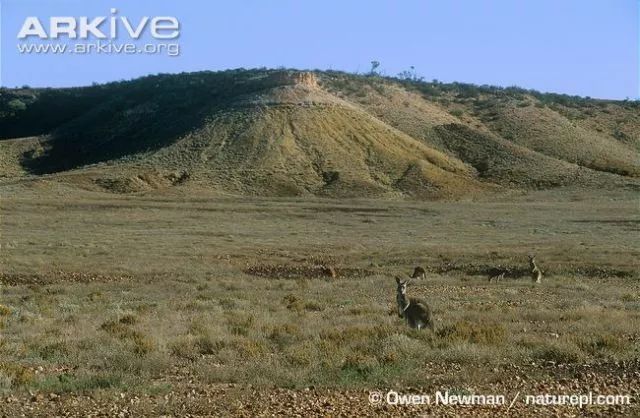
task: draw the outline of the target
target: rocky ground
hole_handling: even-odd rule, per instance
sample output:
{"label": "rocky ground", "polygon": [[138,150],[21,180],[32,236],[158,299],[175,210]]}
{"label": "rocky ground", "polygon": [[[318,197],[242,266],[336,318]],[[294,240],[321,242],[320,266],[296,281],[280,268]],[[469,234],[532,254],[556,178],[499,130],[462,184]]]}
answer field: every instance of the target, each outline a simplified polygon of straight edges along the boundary
{"label": "rocky ground", "polygon": [[[255,417],[376,416],[424,416],[455,417],[463,416],[486,417],[507,416],[530,417],[552,416],[557,417],[621,417],[640,416],[640,369],[637,362],[608,365],[606,370],[592,367],[577,367],[572,370],[558,370],[560,375],[573,374],[572,378],[528,380],[528,371],[514,365],[512,377],[504,381],[473,390],[475,394],[506,396],[503,405],[445,405],[434,400],[439,387],[401,388],[374,390],[346,390],[307,388],[297,390],[278,388],[257,388],[250,385],[225,384],[205,385],[191,381],[184,376],[171,385],[172,389],[160,394],[136,394],[135,389],[129,392],[97,391],[87,394],[23,393],[1,397],[2,417],[34,416],[88,417],[112,416],[117,417],[166,416],[200,417],[207,416]],[[590,394],[601,394],[630,396],[630,405],[587,405],[583,407],[567,405],[543,406],[527,405],[524,396],[546,394],[555,395]],[[404,395],[430,395],[430,404],[410,405],[388,404],[385,398],[396,399],[389,391]]]}

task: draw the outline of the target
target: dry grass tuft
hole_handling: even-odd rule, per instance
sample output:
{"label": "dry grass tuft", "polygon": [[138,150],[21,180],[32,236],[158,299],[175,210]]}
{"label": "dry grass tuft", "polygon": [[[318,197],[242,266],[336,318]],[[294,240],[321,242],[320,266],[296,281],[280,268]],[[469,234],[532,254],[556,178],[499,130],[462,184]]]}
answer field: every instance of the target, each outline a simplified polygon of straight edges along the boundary
{"label": "dry grass tuft", "polygon": [[[131,320],[132,316],[125,316],[119,321],[115,321],[111,320],[107,321],[101,325],[100,329],[108,333],[121,340],[131,341],[132,347],[132,351],[137,355],[144,356],[155,350],[156,344],[154,340],[150,337],[137,330],[131,329],[127,324],[133,320]],[[125,319],[124,324],[122,319]]]}
{"label": "dry grass tuft", "polygon": [[3,317],[11,315],[12,311],[9,307],[2,305],[0,305],[0,317]]}
{"label": "dry grass tuft", "polygon": [[439,339],[448,344],[463,342],[467,342],[476,344],[499,345],[505,341],[505,328],[499,324],[479,324],[466,321],[460,321],[437,330],[436,333]]}

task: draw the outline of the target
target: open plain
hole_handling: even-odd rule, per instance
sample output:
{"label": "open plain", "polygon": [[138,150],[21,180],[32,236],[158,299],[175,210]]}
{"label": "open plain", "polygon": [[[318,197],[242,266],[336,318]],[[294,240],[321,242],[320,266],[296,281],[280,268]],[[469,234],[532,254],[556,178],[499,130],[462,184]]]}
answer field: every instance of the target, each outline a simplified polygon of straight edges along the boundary
{"label": "open plain", "polygon": [[[56,183],[38,182],[7,184],[1,189],[2,238],[0,385],[4,415],[85,415],[92,412],[131,415],[352,415],[505,415],[514,394],[596,394],[632,396],[629,406],[529,406],[521,398],[509,409],[521,416],[638,415],[640,372],[640,300],[638,231],[640,222],[634,192],[591,193],[570,189],[515,194],[474,201],[440,202],[298,198],[258,198],[181,194],[179,186],[171,194],[134,196],[73,190]],[[508,405],[489,407],[431,405],[411,406],[371,405],[368,391],[432,394],[439,390],[459,394],[504,394]],[[434,312],[435,330],[412,331],[396,314],[394,275],[409,275],[416,264],[426,267],[427,279],[410,282],[409,293],[427,300]],[[545,274],[542,283],[534,286],[525,270],[529,253],[535,253]],[[489,283],[486,272],[499,265],[511,272],[502,281]],[[323,276],[321,265],[335,268],[336,278]]]}

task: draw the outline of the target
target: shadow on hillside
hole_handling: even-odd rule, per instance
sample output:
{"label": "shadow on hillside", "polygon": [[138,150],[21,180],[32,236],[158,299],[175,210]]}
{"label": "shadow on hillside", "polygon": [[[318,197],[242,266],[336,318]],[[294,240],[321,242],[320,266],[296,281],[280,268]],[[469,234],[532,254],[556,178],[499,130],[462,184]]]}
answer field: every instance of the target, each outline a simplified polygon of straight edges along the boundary
{"label": "shadow on hillside", "polygon": [[91,111],[51,134],[44,143],[44,150],[37,154],[32,152],[23,155],[22,164],[25,169],[34,174],[46,174],[64,171],[88,165],[131,157],[140,153],[157,150],[171,144],[180,138],[201,127],[205,122],[206,112],[175,108],[171,109],[147,104],[143,104],[113,111],[102,108]]}
{"label": "shadow on hillside", "polygon": [[[148,77],[132,81],[75,89],[72,96],[62,89],[59,95],[46,94],[43,102],[37,101],[24,112],[20,120],[12,120],[12,127],[20,127],[20,135],[27,131],[33,135],[44,135],[47,139],[44,150],[39,153],[24,154],[22,164],[24,168],[34,174],[54,173],[84,166],[133,156],[140,153],[157,150],[173,143],[182,137],[202,127],[212,113],[222,108],[237,95],[263,88],[260,81],[265,73],[256,71],[229,71],[220,73],[200,73],[168,76],[164,75]],[[47,108],[50,114],[54,108],[58,116],[38,126],[38,115],[45,115],[43,108]],[[86,101],[87,96],[96,100]],[[56,105],[56,96],[61,102]]]}

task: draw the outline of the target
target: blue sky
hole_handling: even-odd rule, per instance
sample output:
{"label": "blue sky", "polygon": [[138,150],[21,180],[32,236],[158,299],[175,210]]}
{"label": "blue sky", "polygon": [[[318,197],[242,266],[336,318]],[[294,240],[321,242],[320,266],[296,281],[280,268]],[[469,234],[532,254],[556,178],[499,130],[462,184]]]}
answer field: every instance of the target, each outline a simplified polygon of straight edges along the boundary
{"label": "blue sky", "polygon": [[[1,82],[3,86],[73,86],[131,78],[157,73],[224,69],[242,67],[291,67],[366,72],[372,60],[379,60],[385,74],[393,75],[413,65],[424,78],[506,86],[514,85],[541,90],[603,98],[639,98],[639,0],[633,0],[339,0],[236,0],[232,1],[190,0],[0,0],[2,10],[1,27]],[[110,16],[110,8],[118,8],[118,14],[136,22],[143,16],[176,16],[181,23],[180,56],[105,54],[79,55],[19,54],[17,48],[17,35],[26,17],[37,16],[47,24],[50,16]]]}

